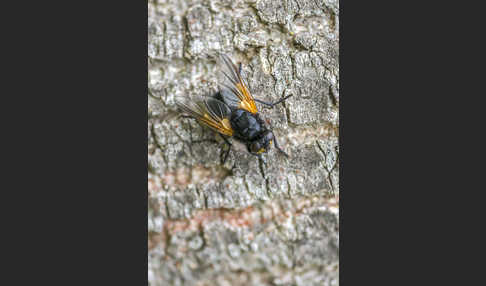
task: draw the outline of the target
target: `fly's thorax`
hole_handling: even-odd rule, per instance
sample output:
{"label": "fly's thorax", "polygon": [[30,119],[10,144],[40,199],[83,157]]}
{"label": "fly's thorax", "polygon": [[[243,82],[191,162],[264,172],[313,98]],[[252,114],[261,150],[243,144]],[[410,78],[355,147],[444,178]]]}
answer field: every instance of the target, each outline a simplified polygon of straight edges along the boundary
{"label": "fly's thorax", "polygon": [[243,141],[253,141],[260,137],[265,130],[265,126],[261,124],[261,120],[259,119],[258,115],[253,114],[244,110],[239,109],[232,112],[231,121],[231,125],[233,129]]}

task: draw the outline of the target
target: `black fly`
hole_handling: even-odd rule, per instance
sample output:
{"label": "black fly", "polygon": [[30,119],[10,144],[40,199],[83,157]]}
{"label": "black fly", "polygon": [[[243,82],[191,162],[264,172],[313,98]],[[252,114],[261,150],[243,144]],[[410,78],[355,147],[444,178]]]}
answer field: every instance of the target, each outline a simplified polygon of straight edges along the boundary
{"label": "black fly", "polygon": [[245,144],[248,151],[263,160],[262,154],[268,151],[272,142],[274,142],[277,149],[288,158],[288,156],[279,146],[273,133],[259,116],[255,101],[268,106],[272,107],[290,97],[291,95],[281,99],[274,103],[269,103],[253,98],[245,82],[241,76],[241,63],[238,69],[231,60],[225,55],[220,55],[220,62],[225,80],[220,86],[220,90],[211,97],[200,97],[189,99],[178,99],[176,102],[182,112],[195,119],[219,133],[229,147],[223,161],[224,165],[232,145],[227,138],[232,137]]}

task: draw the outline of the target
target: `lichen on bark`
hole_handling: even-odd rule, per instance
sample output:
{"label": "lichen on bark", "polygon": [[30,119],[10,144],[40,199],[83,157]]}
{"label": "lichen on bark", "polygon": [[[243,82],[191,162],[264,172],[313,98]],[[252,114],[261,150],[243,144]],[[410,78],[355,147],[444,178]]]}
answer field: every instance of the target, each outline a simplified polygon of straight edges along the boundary
{"label": "lichen on bark", "polygon": [[[160,0],[148,2],[148,189],[149,199],[148,222],[149,233],[148,280],[150,285],[338,285],[339,264],[339,111],[339,1],[292,0]],[[234,61],[243,63],[242,72],[254,97],[268,101],[275,101],[287,95],[294,95],[284,103],[272,109],[258,105],[261,115],[270,121],[281,146],[291,157],[287,159],[273,149],[267,155],[267,165],[262,164],[253,156],[241,151],[232,151],[224,166],[219,162],[223,144],[215,135],[192,120],[177,117],[174,97],[204,95],[218,88],[217,67],[212,55],[219,52],[227,53]]]}

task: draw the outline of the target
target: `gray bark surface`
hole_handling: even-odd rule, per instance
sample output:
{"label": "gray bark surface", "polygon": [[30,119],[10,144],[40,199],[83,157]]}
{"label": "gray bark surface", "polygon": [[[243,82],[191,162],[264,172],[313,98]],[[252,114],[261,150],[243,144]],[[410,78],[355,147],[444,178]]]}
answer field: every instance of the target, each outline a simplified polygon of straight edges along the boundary
{"label": "gray bark surface", "polygon": [[[148,280],[151,285],[339,285],[339,149],[338,145],[339,113],[339,9],[337,0],[160,0],[148,2],[148,205]],[[257,158],[243,151],[232,151],[224,165],[220,164],[220,154],[226,150],[222,141],[211,131],[202,127],[193,120],[177,116],[174,97],[204,95],[217,90],[217,67],[212,54],[223,51],[235,61],[243,64],[242,74],[255,98],[272,102],[290,94],[294,96],[272,109],[256,103],[261,115],[270,122],[282,148],[291,156],[287,159],[272,148],[266,155],[267,165],[260,163]]]}

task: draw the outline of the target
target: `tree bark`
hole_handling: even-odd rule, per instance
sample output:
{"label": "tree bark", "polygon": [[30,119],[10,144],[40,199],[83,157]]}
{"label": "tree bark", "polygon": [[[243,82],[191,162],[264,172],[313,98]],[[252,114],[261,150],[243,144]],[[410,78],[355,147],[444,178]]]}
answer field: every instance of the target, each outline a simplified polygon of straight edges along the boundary
{"label": "tree bark", "polygon": [[[258,1],[220,0],[148,1],[148,195],[149,199],[148,220],[148,282],[153,285],[339,285],[339,148],[338,144],[339,114],[339,9],[337,0],[262,0]],[[217,90],[218,70],[213,55],[219,52],[227,53],[233,61],[242,63],[242,74],[255,98],[272,102],[291,94],[289,99],[271,109],[257,103],[260,114],[271,123],[280,146],[291,156],[287,159],[273,148],[266,155],[266,165],[240,148],[231,151],[225,165],[221,164],[221,156],[226,150],[222,140],[211,131],[202,127],[193,120],[177,116],[174,99],[179,96],[207,95]]]}

